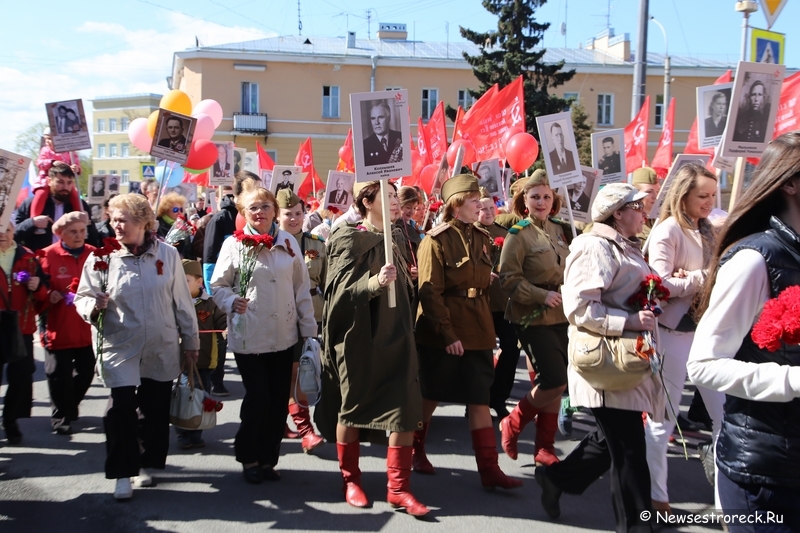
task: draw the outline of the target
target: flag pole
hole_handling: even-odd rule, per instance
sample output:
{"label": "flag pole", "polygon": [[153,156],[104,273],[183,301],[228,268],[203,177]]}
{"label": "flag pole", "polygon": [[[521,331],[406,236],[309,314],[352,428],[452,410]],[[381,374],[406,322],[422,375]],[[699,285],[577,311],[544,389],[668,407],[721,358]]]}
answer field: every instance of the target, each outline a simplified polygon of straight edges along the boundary
{"label": "flag pole", "polygon": [[573,213],[569,199],[567,186],[565,186],[560,189],[560,193],[561,193],[565,201],[567,208],[570,224],[573,236],[573,238],[577,238],[577,233],[575,225]]}
{"label": "flag pole", "polygon": [[[384,238],[384,244],[385,264],[393,264],[393,253],[392,226],[389,205],[390,205],[388,180],[382,179],[380,182],[380,189],[382,205],[382,215]],[[396,295],[395,282],[391,281],[387,286],[389,301],[389,308],[396,308]]]}

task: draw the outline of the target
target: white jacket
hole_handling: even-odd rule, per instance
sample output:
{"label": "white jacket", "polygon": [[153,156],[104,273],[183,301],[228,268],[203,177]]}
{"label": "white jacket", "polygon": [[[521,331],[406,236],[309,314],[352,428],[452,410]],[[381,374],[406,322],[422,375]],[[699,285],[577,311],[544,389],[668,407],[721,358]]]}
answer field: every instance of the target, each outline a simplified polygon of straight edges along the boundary
{"label": "white jacket", "polygon": [[[104,318],[103,363],[104,380],[107,387],[138,386],[142,377],[164,382],[174,380],[180,373],[180,350],[198,350],[200,346],[196,315],[179,254],[173,246],[157,241],[138,259],[124,248],[113,253],[109,259],[107,292],[110,296]],[[101,272],[93,269],[98,257],[92,254],[84,264],[79,287],[74,302],[79,315],[96,328],[90,317],[95,305],[95,294],[101,291]],[[162,262],[159,275],[158,261]]]}
{"label": "white jacket", "polygon": [[292,235],[278,229],[274,246],[269,250],[263,249],[258,256],[253,274],[245,295],[249,300],[245,319],[246,325],[243,332],[233,326],[232,302],[239,294],[239,281],[240,257],[243,246],[233,237],[228,237],[223,243],[211,279],[213,298],[218,307],[228,314],[228,346],[233,352],[250,354],[271,353],[286,350],[298,342],[298,324],[301,337],[314,337],[317,332],[307,269],[300,247]]}

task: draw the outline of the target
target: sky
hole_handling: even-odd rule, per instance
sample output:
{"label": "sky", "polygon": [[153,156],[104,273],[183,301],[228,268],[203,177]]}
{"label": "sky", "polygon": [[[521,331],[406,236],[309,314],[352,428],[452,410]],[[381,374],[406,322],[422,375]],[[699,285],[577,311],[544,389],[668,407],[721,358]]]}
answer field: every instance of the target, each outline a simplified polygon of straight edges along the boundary
{"label": "sky", "polygon": [[[7,23],[0,34],[0,148],[13,151],[15,136],[35,123],[46,121],[44,103],[81,97],[89,114],[91,98],[145,92],[163,94],[167,89],[165,78],[171,74],[173,52],[193,47],[197,38],[202,45],[240,42],[274,35],[298,35],[298,4],[303,36],[343,36],[354,30],[360,39],[375,33],[379,22],[406,23],[410,40],[460,42],[459,25],[481,32],[496,29],[497,19],[476,0],[336,0],[194,0],[188,3],[163,0],[117,0],[101,3],[94,0],[40,0],[36,2],[17,2],[3,10]],[[734,0],[650,0],[650,13],[666,28],[670,55],[698,56],[736,63],[741,52],[741,15],[734,11]],[[550,0],[536,12],[537,21],[552,23],[544,38],[544,47],[576,47],[610,25],[618,35],[628,32],[635,49],[640,0]],[[800,18],[800,2],[788,2],[771,30],[787,34],[786,64],[790,68],[800,67],[800,48],[794,44],[789,22]],[[663,53],[665,44],[660,28],[649,24],[648,50]],[[763,12],[751,15],[751,27],[767,28]],[[565,37],[559,29],[564,21],[568,29]]]}

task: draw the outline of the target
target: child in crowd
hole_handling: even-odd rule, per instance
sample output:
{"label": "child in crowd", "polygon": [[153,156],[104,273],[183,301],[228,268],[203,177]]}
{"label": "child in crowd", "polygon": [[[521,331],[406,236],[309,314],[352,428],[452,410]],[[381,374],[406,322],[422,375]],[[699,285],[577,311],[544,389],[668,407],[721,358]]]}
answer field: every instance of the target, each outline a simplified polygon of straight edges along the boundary
{"label": "child in crowd", "polygon": [[[219,364],[224,365],[227,344],[225,339],[220,331],[227,329],[227,318],[225,313],[218,308],[211,297],[205,292],[201,264],[197,261],[183,259],[182,263],[190,293],[194,301],[200,335],[200,347],[197,365],[204,391],[211,393],[211,372]],[[202,436],[202,430],[187,430],[176,428],[177,440],[181,449],[200,448],[205,445]],[[187,376],[185,371],[182,380]]]}

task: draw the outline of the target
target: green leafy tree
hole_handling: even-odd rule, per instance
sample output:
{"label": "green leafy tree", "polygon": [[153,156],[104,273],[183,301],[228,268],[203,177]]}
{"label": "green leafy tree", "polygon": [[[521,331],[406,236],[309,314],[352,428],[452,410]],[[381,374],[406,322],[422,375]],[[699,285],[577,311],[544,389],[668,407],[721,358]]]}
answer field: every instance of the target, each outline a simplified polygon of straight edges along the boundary
{"label": "green leafy tree", "polygon": [[30,126],[16,136],[15,141],[15,151],[20,154],[31,158],[34,162],[40,153],[42,134],[49,125],[41,121]]}
{"label": "green leafy tree", "polygon": [[[563,84],[575,75],[575,69],[564,71],[564,61],[550,64],[544,63],[545,49],[540,46],[549,23],[538,23],[535,18],[535,11],[545,4],[547,0],[483,0],[482,4],[486,10],[498,17],[497,31],[477,32],[460,26],[461,36],[480,47],[480,53],[474,56],[464,53],[465,60],[471,65],[480,86],[478,90],[469,90],[470,94],[477,99],[496,83],[502,88],[514,81],[520,75],[524,76],[524,94],[527,130],[539,139],[535,117],[564,111],[569,105],[567,100],[551,94],[549,90]],[[446,114],[451,120],[455,119],[456,110],[448,105]]]}
{"label": "green leafy tree", "polygon": [[588,116],[582,104],[578,101],[573,101],[571,111],[574,134],[579,156],[580,165],[592,167],[591,148],[591,136],[593,128],[591,123],[588,120]]}

